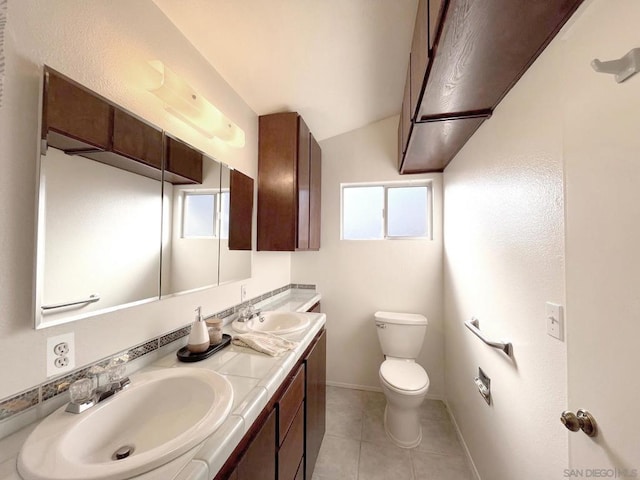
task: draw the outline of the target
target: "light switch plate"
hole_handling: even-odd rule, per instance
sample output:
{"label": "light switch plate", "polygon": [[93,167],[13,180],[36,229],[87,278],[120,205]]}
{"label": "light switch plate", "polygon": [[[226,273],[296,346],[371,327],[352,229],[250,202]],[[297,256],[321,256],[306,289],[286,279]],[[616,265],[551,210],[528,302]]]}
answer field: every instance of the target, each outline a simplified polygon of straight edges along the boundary
{"label": "light switch plate", "polygon": [[545,315],[548,335],[556,338],[562,341],[564,340],[564,331],[563,306],[549,302],[546,303]]}

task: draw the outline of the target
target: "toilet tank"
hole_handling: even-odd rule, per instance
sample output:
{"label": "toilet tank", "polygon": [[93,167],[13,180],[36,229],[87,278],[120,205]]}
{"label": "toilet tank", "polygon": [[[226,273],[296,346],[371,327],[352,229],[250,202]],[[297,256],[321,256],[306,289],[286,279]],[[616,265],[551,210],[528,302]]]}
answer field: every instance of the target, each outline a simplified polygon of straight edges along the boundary
{"label": "toilet tank", "polygon": [[379,340],[383,354],[388,357],[414,359],[418,356],[422,346],[428,322],[424,315],[415,314],[378,311],[374,315]]}

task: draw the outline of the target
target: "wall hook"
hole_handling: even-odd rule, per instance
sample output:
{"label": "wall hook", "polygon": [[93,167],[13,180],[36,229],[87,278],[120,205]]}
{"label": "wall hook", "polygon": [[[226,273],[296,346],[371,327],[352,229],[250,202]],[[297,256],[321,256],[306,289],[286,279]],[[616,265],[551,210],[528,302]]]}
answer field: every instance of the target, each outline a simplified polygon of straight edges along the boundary
{"label": "wall hook", "polygon": [[595,58],[591,63],[592,68],[597,72],[614,74],[616,82],[621,83],[639,71],[640,71],[640,48],[631,49],[625,56],[617,60],[601,61]]}

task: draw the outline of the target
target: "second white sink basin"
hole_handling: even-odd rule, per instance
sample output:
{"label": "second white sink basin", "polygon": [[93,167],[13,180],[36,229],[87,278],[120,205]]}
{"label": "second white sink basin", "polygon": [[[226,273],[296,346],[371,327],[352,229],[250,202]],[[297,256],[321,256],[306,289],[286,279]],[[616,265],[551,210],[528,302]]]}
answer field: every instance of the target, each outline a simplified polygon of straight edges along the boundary
{"label": "second white sink basin", "polygon": [[[20,451],[18,462],[19,473],[26,480],[116,480],[128,478],[147,472],[178,457],[202,442],[220,426],[229,414],[233,399],[233,388],[226,378],[210,370],[195,368],[177,368],[152,371],[136,375],[128,388],[80,414],[67,413],[63,407],[44,419],[30,435]],[[115,452],[124,447],[132,449],[130,455],[119,460],[114,459]]]}
{"label": "second white sink basin", "polygon": [[246,322],[233,321],[232,328],[236,331],[241,333],[252,332],[262,332],[280,335],[284,335],[298,332],[307,328],[310,323],[308,316],[303,313],[280,311],[262,311],[259,316]]}

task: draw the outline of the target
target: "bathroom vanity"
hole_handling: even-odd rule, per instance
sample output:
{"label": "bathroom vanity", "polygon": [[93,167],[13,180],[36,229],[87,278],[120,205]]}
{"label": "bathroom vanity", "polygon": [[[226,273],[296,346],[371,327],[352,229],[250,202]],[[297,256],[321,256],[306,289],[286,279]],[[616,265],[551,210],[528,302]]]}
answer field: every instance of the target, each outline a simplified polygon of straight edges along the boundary
{"label": "bathroom vanity", "polygon": [[[176,341],[163,351],[162,356],[130,376],[132,384],[136,384],[136,375],[179,369],[205,369],[214,371],[227,379],[233,390],[233,401],[229,415],[209,437],[180,456],[154,469],[135,476],[117,477],[141,480],[171,480],[254,479],[295,479],[310,478],[324,434],[325,422],[326,344],[325,314],[311,312],[318,309],[320,297],[314,290],[299,290],[279,294],[257,305],[265,310],[308,312],[309,325],[305,330],[289,335],[288,339],[298,342],[298,347],[280,357],[271,357],[246,348],[231,345],[207,359],[196,363],[184,363],[177,360],[176,351],[180,346]],[[16,469],[18,453],[28,436],[40,422],[36,422],[0,441],[0,480],[22,480]],[[228,324],[224,329],[225,333],[233,333]]]}

